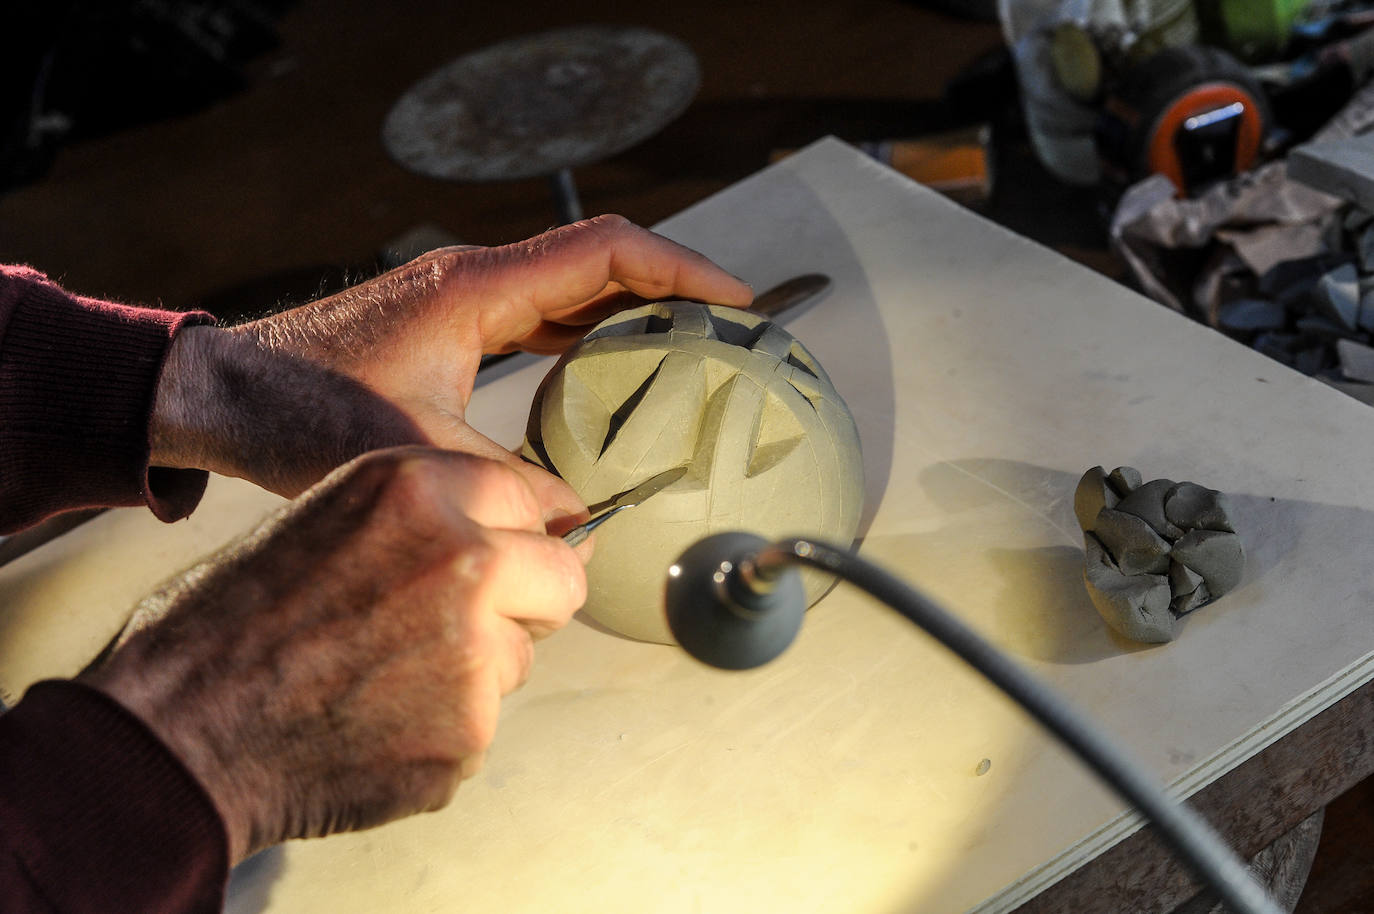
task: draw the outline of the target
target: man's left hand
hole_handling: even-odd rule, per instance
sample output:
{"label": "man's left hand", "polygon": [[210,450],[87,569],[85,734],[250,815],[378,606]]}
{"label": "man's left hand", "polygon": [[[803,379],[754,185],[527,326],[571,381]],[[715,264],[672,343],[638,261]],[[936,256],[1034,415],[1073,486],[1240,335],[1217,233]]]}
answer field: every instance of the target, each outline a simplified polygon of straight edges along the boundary
{"label": "man's left hand", "polygon": [[336,295],[234,328],[196,327],[183,331],[174,343],[159,391],[150,432],[153,465],[198,467],[245,478],[286,496],[296,496],[337,466],[368,450],[402,444],[429,444],[501,460],[518,469],[532,485],[549,518],[582,516],[583,506],[569,487],[468,426],[465,417],[481,355],[516,350],[553,354],[566,348],[608,315],[651,299],[682,298],[743,307],[753,299],[750,288],[699,254],[615,216],[601,216],[501,248],[459,247],[442,249]]}

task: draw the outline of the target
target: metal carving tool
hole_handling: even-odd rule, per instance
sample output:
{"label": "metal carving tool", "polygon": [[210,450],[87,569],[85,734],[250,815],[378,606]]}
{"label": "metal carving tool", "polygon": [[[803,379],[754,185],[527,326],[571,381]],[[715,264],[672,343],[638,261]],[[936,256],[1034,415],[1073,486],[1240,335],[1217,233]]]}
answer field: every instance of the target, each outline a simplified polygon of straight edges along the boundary
{"label": "metal carving tool", "polygon": [[575,547],[585,541],[593,530],[611,517],[629,508],[635,507],[672,484],[686,474],[688,468],[684,465],[660,473],[607,501],[596,505],[595,509],[604,509],[590,520],[568,531],[562,538],[570,545]]}
{"label": "metal carving tool", "polygon": [[827,274],[809,273],[791,278],[758,295],[749,309],[772,318],[802,303],[816,298],[828,291],[833,283]]}

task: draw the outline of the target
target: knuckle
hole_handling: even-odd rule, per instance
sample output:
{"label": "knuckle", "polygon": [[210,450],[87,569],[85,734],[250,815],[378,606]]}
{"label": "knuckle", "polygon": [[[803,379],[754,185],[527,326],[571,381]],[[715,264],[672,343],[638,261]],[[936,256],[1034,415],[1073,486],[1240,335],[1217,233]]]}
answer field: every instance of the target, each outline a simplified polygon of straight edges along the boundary
{"label": "knuckle", "polygon": [[471,525],[455,503],[456,484],[450,454],[427,448],[404,448],[385,453],[379,461],[369,520],[380,531],[392,531],[409,544],[426,543],[436,549],[447,551],[456,544],[466,542]]}
{"label": "knuckle", "polygon": [[379,495],[383,508],[404,518],[431,521],[436,520],[439,514],[436,508],[442,501],[442,489],[438,461],[431,456],[420,454],[394,454],[388,463]]}
{"label": "knuckle", "polygon": [[471,250],[471,246],[461,246],[455,245],[437,248],[423,254],[413,262],[419,268],[432,279],[441,280],[458,268],[465,252]]}
{"label": "knuckle", "polygon": [[421,254],[387,274],[383,280],[391,294],[401,296],[413,303],[441,290],[447,281],[459,268],[460,249],[445,247],[435,249]]}
{"label": "knuckle", "polygon": [[432,289],[438,289],[442,287],[447,277],[457,271],[457,255],[453,252],[445,250],[437,253],[434,257],[423,264],[423,270],[418,279],[418,283],[421,288]]}
{"label": "knuckle", "polygon": [[492,460],[483,460],[475,465],[471,484],[479,488],[499,518],[511,526],[527,526],[542,522],[542,510],[538,499],[531,485],[519,471],[504,463]]}
{"label": "knuckle", "polygon": [[629,237],[644,231],[624,216],[616,214],[604,214],[592,218],[580,224],[580,228],[591,235],[600,245],[612,247],[625,242]]}
{"label": "knuckle", "polygon": [[452,571],[459,583],[465,590],[478,592],[489,589],[502,560],[503,552],[484,538],[479,536],[464,542],[452,564]]}
{"label": "knuckle", "polygon": [[375,451],[362,454],[338,470],[336,478],[339,486],[360,489],[378,488],[390,472],[390,455],[384,451]]}
{"label": "knuckle", "polygon": [[619,214],[610,213],[599,215],[588,220],[587,224],[609,233],[616,234],[622,234],[636,230],[637,226],[627,218]]}
{"label": "knuckle", "polygon": [[452,268],[461,260],[472,252],[485,249],[482,245],[468,244],[453,244],[439,247],[421,256],[434,259],[442,262],[446,268]]}
{"label": "knuckle", "polygon": [[398,462],[396,455],[385,451],[364,454],[338,470],[322,485],[292,506],[292,512],[299,516],[302,512],[318,517],[352,518],[351,523],[390,523],[395,499],[395,486]]}

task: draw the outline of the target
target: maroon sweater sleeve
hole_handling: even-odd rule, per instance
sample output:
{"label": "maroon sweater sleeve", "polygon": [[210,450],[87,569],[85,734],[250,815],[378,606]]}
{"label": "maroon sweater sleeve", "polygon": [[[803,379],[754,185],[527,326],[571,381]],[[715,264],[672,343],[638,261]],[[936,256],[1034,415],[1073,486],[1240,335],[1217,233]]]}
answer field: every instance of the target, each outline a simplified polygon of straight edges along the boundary
{"label": "maroon sweater sleeve", "polygon": [[[0,910],[7,912],[213,912],[221,909],[228,866],[227,840],[219,813],[194,777],[140,720],[106,695],[71,681],[36,684],[15,708],[0,715]],[[75,507],[146,504],[164,521],[187,515],[197,504],[207,480],[204,472],[148,469],[147,425],[165,353],[179,328],[209,320],[208,315],[161,312],[71,296],[31,269],[0,266],[0,533],[30,524],[52,513]]]}
{"label": "maroon sweater sleeve", "polygon": [[147,504],[161,520],[174,520],[188,515],[202,496],[208,475],[204,471],[149,468],[148,423],[163,362],[173,337],[184,327],[212,320],[201,312],[180,313],[133,307],[70,295],[38,273],[25,267],[0,266],[0,533],[11,532],[61,511],[77,508]]}
{"label": "maroon sweater sleeve", "polygon": [[0,909],[9,914],[79,914],[83,912],[139,912],[143,914],[212,914],[222,909],[228,870],[227,838],[214,804],[198,783],[136,716],[102,693],[71,681],[52,681],[35,684],[16,707],[0,716]]}

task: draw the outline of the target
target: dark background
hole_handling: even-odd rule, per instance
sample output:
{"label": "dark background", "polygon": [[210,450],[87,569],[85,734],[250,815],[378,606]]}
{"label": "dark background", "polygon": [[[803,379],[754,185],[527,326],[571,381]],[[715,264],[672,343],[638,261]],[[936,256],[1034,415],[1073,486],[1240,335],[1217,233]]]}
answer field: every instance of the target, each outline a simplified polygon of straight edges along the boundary
{"label": "dark background", "polygon": [[[702,87],[687,113],[654,139],[610,160],[576,170],[576,179],[586,213],[615,212],[649,225],[767,165],[769,153],[833,133],[855,138],[907,135],[950,118],[938,101],[950,80],[1001,42],[1000,28],[992,22],[963,20],[902,2],[621,4],[611,2],[453,3],[301,0],[271,21],[280,43],[243,64],[247,88],[199,112],[62,145],[46,176],[0,195],[0,257],[51,271],[75,290],[176,307],[200,304],[247,285],[295,284],[327,267],[361,268],[390,239],[420,223],[435,223],[468,243],[497,244],[535,235],[557,221],[547,184],[541,180],[479,185],[446,183],[411,174],[389,159],[378,138],[386,112],[413,82],[451,59],[492,42],[545,28],[596,23],[639,25],[671,33],[697,52],[703,72]],[[89,81],[113,79],[96,59],[89,66]],[[148,105],[145,91],[125,98],[129,112]]]}

